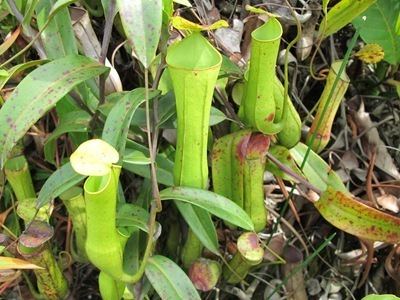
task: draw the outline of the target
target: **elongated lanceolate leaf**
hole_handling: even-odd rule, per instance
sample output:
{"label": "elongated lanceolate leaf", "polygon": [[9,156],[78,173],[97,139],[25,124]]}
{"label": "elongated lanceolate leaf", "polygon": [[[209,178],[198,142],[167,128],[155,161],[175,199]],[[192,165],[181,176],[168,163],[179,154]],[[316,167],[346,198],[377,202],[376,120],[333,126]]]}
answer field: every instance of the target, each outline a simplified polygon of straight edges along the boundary
{"label": "elongated lanceolate leaf", "polygon": [[189,299],[194,300],[201,299],[198,293],[190,280],[181,268],[171,260],[163,256],[157,255],[150,258],[146,266],[145,273],[149,281],[157,292],[161,299],[166,300],[172,299],[177,300],[184,300]]}
{"label": "elongated lanceolate leaf", "polygon": [[[122,165],[124,169],[143,177],[147,178],[151,178],[149,165],[140,165],[136,163],[132,163],[129,158],[129,153],[133,151],[138,151],[142,152],[144,156],[149,157],[149,150],[144,146],[131,140],[127,140],[127,146],[126,151]],[[174,163],[164,154],[159,153],[156,155],[157,173],[157,178],[158,182],[164,185],[169,186],[173,186],[173,176],[172,172]],[[124,159],[127,158],[127,160]]]}
{"label": "elongated lanceolate leaf", "polygon": [[180,201],[174,201],[178,209],[188,225],[198,238],[205,247],[212,252],[218,255],[219,254],[218,247],[218,242],[216,230],[211,218],[210,214],[204,210],[197,207],[192,206],[187,203],[184,203]]}
{"label": "elongated lanceolate leaf", "polygon": [[66,133],[79,132],[87,132],[91,118],[89,114],[82,110],[74,111],[65,114],[64,116],[60,117],[60,122],[56,128],[52,133],[46,140],[44,146],[44,152],[46,160],[53,163],[55,162],[54,155],[55,157],[56,141],[61,135]]}
{"label": "elongated lanceolate leaf", "polygon": [[65,95],[75,86],[84,81],[107,71],[109,69],[89,58],[77,55],[72,55],[54,61],[39,67],[22,80],[0,111],[0,168],[3,168],[5,162],[12,149],[16,144],[20,140],[33,124],[37,121]]}
{"label": "elongated lanceolate leaf", "polygon": [[[322,158],[317,154],[311,150],[310,151],[307,160],[302,170],[303,174],[310,183],[322,191],[326,190],[327,185],[334,185],[336,189],[342,190],[346,190],[346,188],[342,182],[340,178]],[[289,151],[293,159],[294,159],[298,166],[301,166],[308,148],[305,144],[299,143],[294,147],[289,150]]]}
{"label": "elongated lanceolate leaf", "polygon": [[395,244],[400,243],[400,219],[371,207],[364,204],[354,199],[351,194],[336,190],[329,185],[325,192],[323,192],[319,200],[315,202],[315,206],[322,216],[330,223],[339,229],[363,239],[374,241],[380,241]]}
{"label": "elongated lanceolate leaf", "polygon": [[0,77],[0,88],[1,90],[4,86],[12,77],[17,75],[25,70],[47,62],[46,60],[34,60],[24,63],[14,66],[6,71],[7,73],[7,75],[3,77]]}
{"label": "elongated lanceolate leaf", "polygon": [[141,207],[137,205],[131,204],[124,204],[118,209],[116,221],[117,227],[130,227],[133,232],[135,228],[147,232],[148,232],[148,224],[149,214],[146,210]]}
{"label": "elongated lanceolate leaf", "polygon": [[172,199],[192,204],[202,208],[206,210],[210,213],[235,225],[247,230],[254,230],[254,227],[250,218],[244,210],[230,200],[213,192],[196,188],[182,187],[172,187],[162,190],[160,193],[161,200],[165,200]]}
{"label": "elongated lanceolate leaf", "polygon": [[[136,110],[145,100],[145,88],[138,88],[124,95],[113,107],[108,116],[103,130],[102,139],[114,147],[118,150],[120,154],[124,153],[126,140],[130,124],[133,116]],[[159,92],[151,92],[149,96],[151,98],[157,95]]]}
{"label": "elongated lanceolate leaf", "polygon": [[334,6],[329,10],[327,15],[323,19],[320,24],[321,24],[320,29],[318,33],[318,37],[323,39],[332,34],[338,31],[349,23],[355,18],[366,10],[377,0],[365,0],[361,1],[347,0],[341,0]]}
{"label": "elongated lanceolate leaf", "polygon": [[70,163],[67,163],[60,168],[51,175],[47,180],[39,193],[37,201],[37,207],[39,208],[43,206],[51,201],[58,196],[81,181],[86,177],[79,174],[74,171]]}
{"label": "elongated lanceolate leaf", "polygon": [[16,258],[0,256],[0,270],[20,269],[44,269],[41,267],[24,260]]}
{"label": "elongated lanceolate leaf", "polygon": [[156,50],[160,39],[162,20],[162,0],[117,0],[117,3],[120,14],[123,27],[129,43],[133,46],[135,54],[141,63],[147,68],[149,67],[155,56]]}

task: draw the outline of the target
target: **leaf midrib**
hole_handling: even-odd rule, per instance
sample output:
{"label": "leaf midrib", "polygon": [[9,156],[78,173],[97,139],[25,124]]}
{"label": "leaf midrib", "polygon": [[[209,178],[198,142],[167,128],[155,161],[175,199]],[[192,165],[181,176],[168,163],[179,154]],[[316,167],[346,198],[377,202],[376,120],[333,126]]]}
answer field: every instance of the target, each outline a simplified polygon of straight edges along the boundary
{"label": "leaf midrib", "polygon": [[[29,104],[22,112],[22,113],[17,115],[14,121],[17,125],[21,117],[24,117],[24,112],[25,112],[27,108],[35,107],[37,102],[40,100],[43,95],[44,95],[51,89],[59,84],[59,82],[70,76],[79,72],[83,69],[92,69],[99,68],[103,67],[101,66],[96,63],[96,65],[93,61],[90,65],[83,67],[79,67],[73,70],[67,74],[61,76],[59,80],[55,81],[40,93],[33,97],[32,101]],[[7,145],[9,142],[12,135],[10,129],[9,131],[8,129],[6,138],[4,139],[3,148],[3,153],[5,153],[7,149]],[[35,122],[31,123],[29,123],[29,126],[25,126],[25,128],[30,128]],[[52,102],[51,106],[55,104],[53,103]],[[61,98],[59,98],[56,102],[60,99]],[[2,140],[0,137],[0,141]],[[74,86],[76,85],[75,83]]]}

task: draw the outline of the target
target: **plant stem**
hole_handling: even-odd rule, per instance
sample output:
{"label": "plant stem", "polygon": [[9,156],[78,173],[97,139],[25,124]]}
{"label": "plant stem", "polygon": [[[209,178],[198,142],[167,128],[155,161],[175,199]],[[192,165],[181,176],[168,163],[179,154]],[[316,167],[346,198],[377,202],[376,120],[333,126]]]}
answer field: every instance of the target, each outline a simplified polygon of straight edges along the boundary
{"label": "plant stem", "polygon": [[144,73],[145,77],[145,101],[146,109],[145,107],[146,113],[146,125],[148,145],[150,157],[151,180],[152,184],[152,195],[156,202],[156,211],[159,212],[162,210],[162,206],[160,198],[156,174],[155,159],[155,152],[153,148],[151,133],[152,129],[151,125],[149,101],[149,80],[148,76],[149,70],[146,68]]}
{"label": "plant stem", "polygon": [[[101,50],[99,60],[100,63],[104,65],[106,60],[108,50],[111,38],[113,23],[114,18],[115,14],[115,9],[116,5],[115,0],[109,0],[109,11],[105,15],[105,24]],[[105,84],[108,74],[104,73],[99,76],[99,102],[97,107],[101,106],[105,101]],[[93,116],[91,124],[93,129],[97,122],[99,111],[97,108]]]}

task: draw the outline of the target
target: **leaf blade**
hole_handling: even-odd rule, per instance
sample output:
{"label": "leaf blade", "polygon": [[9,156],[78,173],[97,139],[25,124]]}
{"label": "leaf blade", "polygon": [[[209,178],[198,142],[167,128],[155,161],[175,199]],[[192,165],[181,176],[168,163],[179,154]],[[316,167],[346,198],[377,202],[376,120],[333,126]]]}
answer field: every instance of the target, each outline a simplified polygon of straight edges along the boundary
{"label": "leaf blade", "polygon": [[0,270],[19,269],[44,269],[41,267],[24,260],[16,258],[1,256],[0,259]]}
{"label": "leaf blade", "polygon": [[337,190],[329,186],[322,194],[319,200],[315,202],[315,206],[322,216],[330,223],[336,227],[348,233],[367,240],[376,241],[381,241],[394,244],[400,242],[400,219],[371,207],[364,204],[352,198],[351,194]]}
{"label": "leaf blade", "polygon": [[176,206],[187,223],[192,230],[207,249],[219,256],[217,234],[214,225],[210,216],[206,211],[201,209],[197,207],[192,206],[187,203],[183,203],[178,201],[175,201]]}
{"label": "leaf blade", "polygon": [[161,200],[165,200],[172,199],[192,204],[202,208],[222,219],[226,220],[235,225],[247,230],[254,230],[254,227],[250,218],[240,207],[230,200],[218,194],[203,189],[184,187],[172,187],[164,189],[160,193]]}
{"label": "leaf blade", "polygon": [[167,258],[159,255],[155,255],[148,260],[145,271],[147,277],[157,292],[161,299],[187,299],[200,300],[200,296],[187,276],[174,262]]}
{"label": "leaf blade", "polygon": [[109,69],[89,58],[77,55],[72,55],[51,62],[39,67],[22,80],[0,111],[0,169],[2,169],[12,149],[34,123],[39,119],[76,85],[84,81],[107,71]]}
{"label": "leaf blade", "polygon": [[86,177],[75,172],[72,167],[70,163],[67,163],[53,173],[46,181],[39,193],[37,201],[37,208],[39,208],[50,202],[51,200],[60,195],[65,191],[81,181]]}
{"label": "leaf blade", "polygon": [[133,47],[136,55],[140,62],[148,69],[155,56],[156,51],[161,34],[162,16],[162,0],[138,0],[134,1],[126,0],[117,0],[117,4],[120,14],[123,27],[129,42]]}

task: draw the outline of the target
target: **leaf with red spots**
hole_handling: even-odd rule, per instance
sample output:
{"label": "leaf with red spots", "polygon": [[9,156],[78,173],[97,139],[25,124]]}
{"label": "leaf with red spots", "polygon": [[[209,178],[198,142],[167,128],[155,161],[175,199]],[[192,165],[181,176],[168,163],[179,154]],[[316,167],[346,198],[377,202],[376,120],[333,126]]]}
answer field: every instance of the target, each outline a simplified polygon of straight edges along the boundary
{"label": "leaf with red spots", "polygon": [[156,255],[148,259],[145,271],[146,276],[154,288],[161,299],[187,299],[200,300],[201,298],[190,280],[182,269],[171,260],[163,256]]}
{"label": "leaf with red spots", "polygon": [[378,210],[354,199],[349,193],[338,191],[329,186],[322,194],[319,200],[315,203],[315,207],[326,220],[339,229],[363,239],[374,241],[380,241],[395,244],[400,242],[400,218],[398,218]]}
{"label": "leaf with red spots", "polygon": [[123,27],[129,43],[130,43],[134,50],[135,54],[139,61],[143,64],[145,68],[148,68],[154,59],[158,44],[160,40],[162,20],[162,0],[117,0],[117,3],[120,14]]}
{"label": "leaf with red spots", "polygon": [[3,106],[0,111],[0,168],[1,170],[12,149],[17,143],[22,138],[32,125],[36,122],[64,96],[73,88],[80,83],[107,71],[108,69],[92,59],[77,55],[71,55],[53,61],[39,67],[23,79]]}

